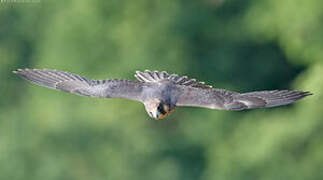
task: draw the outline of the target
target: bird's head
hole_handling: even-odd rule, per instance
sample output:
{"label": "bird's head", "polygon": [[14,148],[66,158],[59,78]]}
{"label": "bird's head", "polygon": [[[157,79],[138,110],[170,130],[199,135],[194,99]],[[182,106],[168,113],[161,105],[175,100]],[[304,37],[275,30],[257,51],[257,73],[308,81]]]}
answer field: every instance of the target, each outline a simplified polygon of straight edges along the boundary
{"label": "bird's head", "polygon": [[163,101],[159,99],[156,98],[145,102],[144,104],[147,112],[150,117],[156,119],[161,119],[169,115],[175,108],[175,107],[170,105],[170,104]]}

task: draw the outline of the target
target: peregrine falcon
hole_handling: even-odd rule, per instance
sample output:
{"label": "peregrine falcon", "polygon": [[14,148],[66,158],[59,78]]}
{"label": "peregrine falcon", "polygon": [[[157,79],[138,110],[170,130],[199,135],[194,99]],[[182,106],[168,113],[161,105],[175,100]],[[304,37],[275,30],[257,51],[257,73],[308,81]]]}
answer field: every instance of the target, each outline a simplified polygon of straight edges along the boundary
{"label": "peregrine falcon", "polygon": [[83,96],[106,98],[124,98],[134,100],[143,103],[148,114],[151,118],[160,119],[168,116],[178,106],[193,106],[213,109],[237,111],[241,110],[272,107],[290,104],[300,99],[313,94],[307,91],[281,90],[258,91],[252,92],[242,93],[221,89],[216,89],[204,84],[204,82],[199,82],[194,79],[190,79],[186,76],[180,76],[176,74],[169,74],[166,72],[153,71],[145,70],[144,72],[136,71],[135,76],[138,81],[116,79],[96,80],[89,79],[76,74],[57,70],[39,69],[17,69],[14,73],[27,80],[35,84],[49,88],[59,90]]}

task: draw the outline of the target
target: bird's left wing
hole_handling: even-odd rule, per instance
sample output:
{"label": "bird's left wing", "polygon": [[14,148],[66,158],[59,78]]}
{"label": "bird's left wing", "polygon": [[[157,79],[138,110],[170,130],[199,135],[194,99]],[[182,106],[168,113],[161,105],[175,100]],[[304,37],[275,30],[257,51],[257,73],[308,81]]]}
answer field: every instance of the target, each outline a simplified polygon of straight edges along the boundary
{"label": "bird's left wing", "polygon": [[141,101],[142,87],[142,83],[128,80],[111,79],[103,80],[91,80],[76,74],[56,70],[38,69],[19,69],[12,72],[23,78],[35,84],[49,88],[63,91],[83,96],[95,97],[108,98],[123,98]]}
{"label": "bird's left wing", "polygon": [[213,109],[230,110],[237,110],[250,109],[272,107],[290,104],[309,95],[312,95],[312,93],[308,92],[289,90],[258,91],[246,93],[239,93],[231,91],[219,89],[211,89],[213,88],[205,89],[182,86],[177,86],[175,93],[176,103],[177,106],[195,106],[209,108]]}

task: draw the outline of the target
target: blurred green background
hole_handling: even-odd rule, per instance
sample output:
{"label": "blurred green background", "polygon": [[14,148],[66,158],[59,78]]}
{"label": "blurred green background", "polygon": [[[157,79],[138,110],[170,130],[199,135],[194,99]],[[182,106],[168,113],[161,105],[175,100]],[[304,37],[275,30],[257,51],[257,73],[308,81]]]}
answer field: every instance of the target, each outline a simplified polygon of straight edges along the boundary
{"label": "blurred green background", "polygon": [[[280,179],[323,179],[323,80],[323,1],[317,0],[226,0],[111,0],[107,1],[91,0],[49,1],[41,0],[41,3],[0,3],[0,180],[23,180],[70,180],[133,179],[166,180],[261,179],[265,180]],[[30,84],[11,73],[14,69],[27,67],[57,69],[77,73],[93,79],[120,78],[134,79],[133,74],[135,70],[163,70],[191,77],[215,86],[243,92],[268,89],[295,89],[312,91],[314,95],[293,105],[277,108],[237,112],[227,112],[198,108],[179,108],[166,119],[159,121],[150,120],[141,103],[120,99],[92,99],[51,90]]]}

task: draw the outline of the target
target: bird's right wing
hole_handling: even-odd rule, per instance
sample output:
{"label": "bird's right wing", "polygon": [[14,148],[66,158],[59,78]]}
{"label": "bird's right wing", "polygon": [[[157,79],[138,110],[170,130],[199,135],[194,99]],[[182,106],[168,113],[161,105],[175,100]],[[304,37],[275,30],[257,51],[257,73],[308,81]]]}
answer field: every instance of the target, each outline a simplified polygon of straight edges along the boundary
{"label": "bird's right wing", "polygon": [[239,93],[231,91],[219,89],[207,89],[195,88],[182,86],[178,86],[176,96],[177,101],[176,104],[178,106],[193,106],[224,110],[237,110],[250,109],[272,107],[290,104],[309,95],[313,95],[309,92],[298,91],[290,90],[282,90],[264,91],[260,91],[245,93]]}
{"label": "bird's right wing", "polygon": [[[312,95],[312,93],[307,91],[289,90],[272,90],[268,91],[259,91],[244,93],[240,94],[236,99],[236,100],[247,103],[245,104],[252,107],[253,103],[252,99],[256,99],[265,102],[265,107],[273,107],[285,105],[293,103],[307,96]],[[256,106],[253,108],[257,108],[257,104]],[[247,104],[250,103],[249,105]]]}
{"label": "bird's right wing", "polygon": [[52,70],[42,69],[44,70],[36,69],[19,69],[12,72],[23,78],[35,84],[49,88],[63,91],[83,96],[95,97],[108,98],[123,98],[141,101],[142,87],[142,83],[128,80],[111,79],[103,80],[91,80],[81,76],[67,72],[60,71],[56,70]]}

